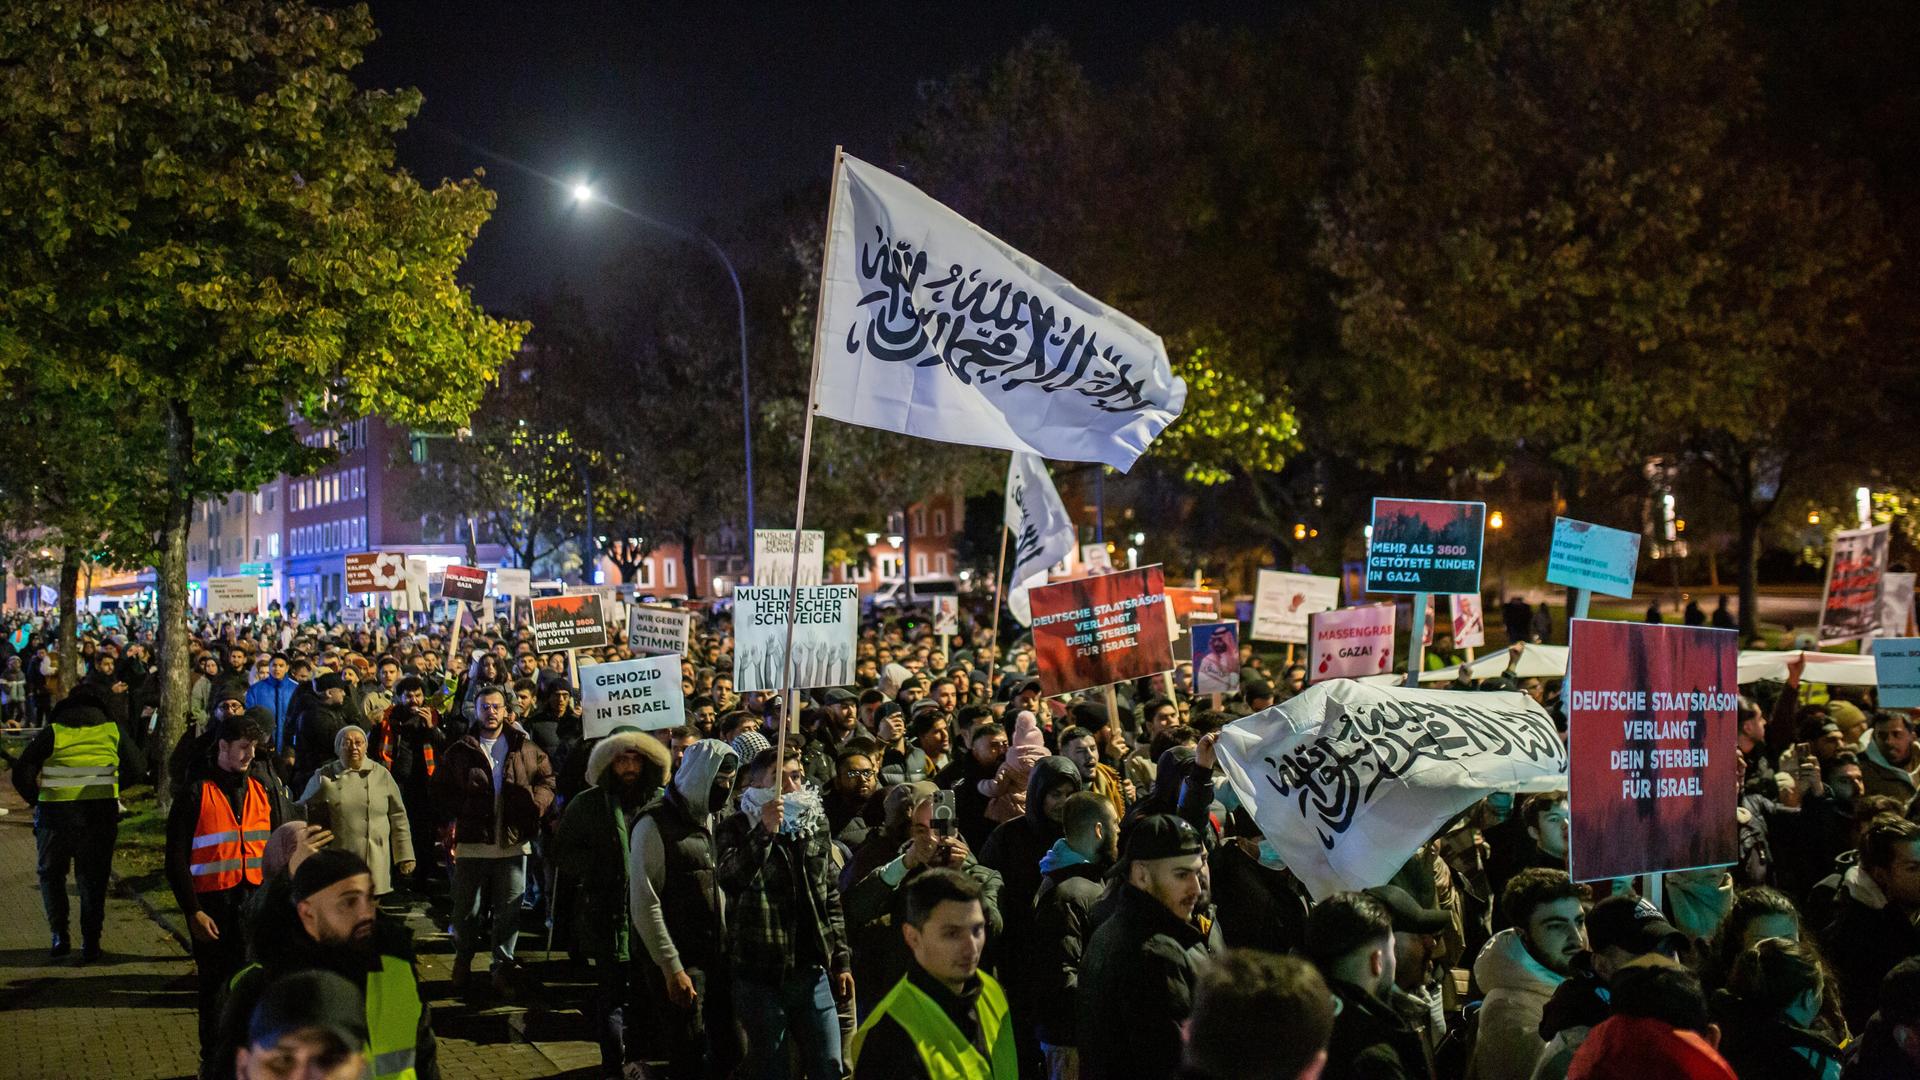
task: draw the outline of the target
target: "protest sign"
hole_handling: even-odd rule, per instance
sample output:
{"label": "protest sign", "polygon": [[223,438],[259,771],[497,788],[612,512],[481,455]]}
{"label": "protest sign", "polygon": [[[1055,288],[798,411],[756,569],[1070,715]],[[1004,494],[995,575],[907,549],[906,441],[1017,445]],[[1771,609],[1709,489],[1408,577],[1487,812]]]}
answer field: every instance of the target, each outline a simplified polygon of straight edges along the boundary
{"label": "protest sign", "polygon": [[1451,622],[1454,645],[1460,648],[1479,648],[1485,645],[1485,627],[1481,595],[1475,594],[1454,594],[1451,598]]}
{"label": "protest sign", "polygon": [[350,627],[363,626],[367,625],[369,613],[371,609],[354,603],[347,603],[340,608],[340,617],[343,624]]}
{"label": "protest sign", "polygon": [[405,587],[406,561],[404,554],[389,552],[346,553],[344,565],[345,591],[349,593],[391,592]]}
{"label": "protest sign", "polygon": [[445,600],[464,602],[478,602],[485,598],[488,573],[483,568],[454,565],[448,565],[443,572],[442,595]]}
{"label": "protest sign", "polygon": [[1257,640],[1304,644],[1308,641],[1308,620],[1311,615],[1338,607],[1339,578],[1268,570],[1259,570],[1249,638]]}
{"label": "protest sign", "polygon": [[1154,566],[1039,586],[1031,590],[1033,640],[1043,693],[1050,696],[1158,674],[1175,667],[1167,627],[1167,604],[1162,567]]}
{"label": "protest sign", "polygon": [[249,575],[212,577],[207,580],[208,614],[213,615],[225,613],[252,613],[258,611],[259,586],[257,577]]}
{"label": "protest sign", "polygon": [[933,633],[945,636],[959,634],[959,600],[957,596],[949,595],[935,595],[931,597]]}
{"label": "protest sign", "polygon": [[692,617],[690,612],[640,605],[629,606],[627,617],[628,643],[633,652],[643,656],[684,655],[689,641]]}
{"label": "protest sign", "polygon": [[583,738],[592,740],[622,729],[652,731],[681,726],[685,721],[684,697],[678,657],[660,656],[584,666],[581,670],[581,701]]}
{"label": "protest sign", "polygon": [[1549,714],[1529,697],[1516,692],[1468,693],[1380,686],[1342,680],[1314,685],[1281,704],[1239,720],[1222,730],[1218,743],[1219,763],[1242,805],[1317,901],[1335,892],[1384,885],[1445,822],[1491,792],[1555,791],[1565,783],[1567,755]]}
{"label": "protest sign", "polygon": [[1310,617],[1311,635],[1309,658],[1309,681],[1339,678],[1356,678],[1391,671],[1393,658],[1395,606],[1391,604],[1375,604],[1316,613]]}
{"label": "protest sign", "polygon": [[1080,545],[1080,558],[1086,572],[1092,574],[1111,573],[1114,569],[1110,553],[1105,543],[1092,543]]}
{"label": "protest sign", "polygon": [[1641,539],[1640,534],[1556,516],[1546,575],[1547,582],[1605,595],[1632,597]]}
{"label": "protest sign", "polygon": [[792,637],[793,686],[800,689],[853,684],[855,643],[858,631],[859,593],[855,585],[828,585],[801,589],[791,602],[788,588],[737,586],[734,591],[734,679],[736,692],[783,690],[782,660],[786,653],[789,602],[795,609]]}
{"label": "protest sign", "polygon": [[[793,556],[794,534],[793,529],[755,529],[754,537],[753,585],[785,588],[793,584],[794,560]],[[824,531],[804,529],[801,533],[801,551],[798,586],[811,587],[822,585],[824,576]]]}
{"label": "protest sign", "polygon": [[531,581],[530,570],[522,568],[503,568],[493,571],[493,584],[496,592],[507,597],[525,599],[531,595]]}
{"label": "protest sign", "polygon": [[1193,693],[1197,695],[1238,693],[1241,673],[1237,622],[1194,623],[1191,628],[1192,641]]}
{"label": "protest sign", "polygon": [[122,624],[118,612],[107,611],[100,614],[98,621],[98,627],[105,629],[119,628]]}
{"label": "protest sign", "polygon": [[601,598],[596,594],[577,594],[552,597],[537,597],[530,600],[535,649],[541,653],[564,652],[578,649],[604,646],[607,642],[607,630],[602,613]]}
{"label": "protest sign", "polygon": [[431,595],[430,590],[430,570],[426,560],[410,556],[405,559],[402,607],[413,612],[426,612],[430,610]]}
{"label": "protest sign", "polygon": [[1366,591],[1376,593],[1478,593],[1485,517],[1484,503],[1376,498],[1373,502],[1373,514],[1366,564]]}
{"label": "protest sign", "polygon": [[1738,800],[1735,717],[1738,701],[1738,632],[1684,626],[1574,619],[1570,627],[1570,659],[1565,691],[1572,761],[1569,779],[1570,873],[1579,882],[1731,864],[1737,860],[1736,820],[1729,810]]}
{"label": "protest sign", "polygon": [[1879,633],[1891,636],[1904,636],[1914,632],[1913,620],[1916,574],[1909,572],[1888,572],[1883,575],[1881,614]]}
{"label": "protest sign", "polygon": [[1217,590],[1189,587],[1167,586],[1164,593],[1169,599],[1173,616],[1182,626],[1198,621],[1213,621],[1219,618],[1219,594]]}
{"label": "protest sign", "polygon": [[1878,638],[1874,643],[1873,657],[1875,665],[1877,685],[1877,700],[1880,708],[1891,709],[1920,708],[1920,638]]}
{"label": "protest sign", "polygon": [[1818,635],[1821,644],[1857,639],[1873,635],[1880,627],[1883,578],[1887,567],[1891,526],[1882,525],[1836,533],[1832,541]]}

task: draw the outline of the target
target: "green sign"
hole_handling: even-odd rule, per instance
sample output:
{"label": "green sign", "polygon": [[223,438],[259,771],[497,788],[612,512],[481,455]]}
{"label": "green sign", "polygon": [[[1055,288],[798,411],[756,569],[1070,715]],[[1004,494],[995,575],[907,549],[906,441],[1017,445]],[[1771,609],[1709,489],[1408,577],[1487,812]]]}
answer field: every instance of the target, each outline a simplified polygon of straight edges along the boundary
{"label": "green sign", "polygon": [[274,582],[274,575],[272,562],[247,562],[240,565],[239,570],[241,574],[257,576],[262,587],[271,587]]}

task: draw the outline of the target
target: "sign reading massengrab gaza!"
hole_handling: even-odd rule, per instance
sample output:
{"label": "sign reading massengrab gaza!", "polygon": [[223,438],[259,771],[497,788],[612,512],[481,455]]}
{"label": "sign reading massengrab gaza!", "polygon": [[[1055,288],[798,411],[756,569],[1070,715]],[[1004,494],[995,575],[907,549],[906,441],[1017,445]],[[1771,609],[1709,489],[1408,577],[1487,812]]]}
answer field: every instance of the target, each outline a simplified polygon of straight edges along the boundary
{"label": "sign reading massengrab gaza!", "polygon": [[648,731],[677,727],[685,722],[684,697],[678,656],[658,656],[611,663],[590,665],[580,668],[583,729],[585,739],[596,739],[622,727]]}
{"label": "sign reading massengrab gaza!", "polygon": [[1386,673],[1392,670],[1396,605],[1382,603],[1319,612],[1310,617],[1309,680],[1316,682],[1327,679],[1358,678]]}
{"label": "sign reading massengrab gaza!", "polygon": [[[827,585],[800,589],[793,601],[792,655],[794,688],[813,688],[853,684],[859,609],[858,587],[851,585]],[[782,587],[736,586],[734,593],[734,679],[736,692],[777,692],[785,689],[781,662],[787,654],[789,590]]]}
{"label": "sign reading massengrab gaza!", "polygon": [[1549,714],[1528,696],[1515,692],[1468,693],[1370,685],[1349,679],[1315,684],[1284,703],[1239,720],[1220,731],[1219,763],[1238,799],[1314,898],[1386,884],[1424,842],[1451,818],[1491,792],[1553,791],[1565,785],[1568,755]]}
{"label": "sign reading massengrab gaza!", "polygon": [[1486,509],[1484,503],[1469,502],[1375,498],[1366,563],[1366,591],[1372,593],[1419,593],[1440,594],[1477,593],[1479,589]]}

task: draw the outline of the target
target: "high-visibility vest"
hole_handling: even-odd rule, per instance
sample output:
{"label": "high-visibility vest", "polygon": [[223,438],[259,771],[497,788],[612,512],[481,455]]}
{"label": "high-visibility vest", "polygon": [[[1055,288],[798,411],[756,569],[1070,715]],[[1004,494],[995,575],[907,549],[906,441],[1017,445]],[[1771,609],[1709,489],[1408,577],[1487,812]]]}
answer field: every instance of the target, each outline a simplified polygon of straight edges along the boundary
{"label": "high-visibility vest", "polygon": [[991,1058],[982,1055],[933,999],[913,985],[908,977],[903,977],[857,1029],[850,1046],[850,1062],[856,1065],[866,1037],[876,1023],[888,1017],[900,1025],[919,1052],[924,1067],[932,1080],[1018,1080],[1018,1057],[1004,993],[993,977],[981,972],[982,989],[976,1004],[984,1042],[991,1050]]}
{"label": "high-visibility vest", "polygon": [[118,726],[112,722],[80,726],[71,726],[55,722],[52,726],[54,749],[39,772],[39,800],[43,802],[61,802],[118,798],[117,772],[120,752],[120,732]]}
{"label": "high-visibility vest", "polygon": [[262,864],[266,845],[272,831],[271,805],[264,787],[252,777],[247,777],[242,820],[236,820],[227,796],[213,782],[202,783],[202,797],[190,855],[190,869],[195,893],[222,891],[245,883],[257,886],[263,882]]}
{"label": "high-visibility vest", "polygon": [[[372,1062],[371,1080],[417,1080],[415,1062],[418,1028],[423,1009],[414,973],[408,961],[382,953],[380,970],[368,973],[365,990],[366,1016],[369,1035],[368,1054]],[[232,991],[249,973],[261,967],[257,962],[244,967],[230,980],[228,990]]]}

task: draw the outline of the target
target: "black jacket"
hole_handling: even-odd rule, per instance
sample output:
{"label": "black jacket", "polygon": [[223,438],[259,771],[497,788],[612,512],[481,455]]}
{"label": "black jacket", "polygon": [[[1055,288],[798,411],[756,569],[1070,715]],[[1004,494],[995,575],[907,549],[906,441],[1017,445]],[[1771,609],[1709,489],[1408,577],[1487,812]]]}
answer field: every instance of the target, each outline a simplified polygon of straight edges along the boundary
{"label": "black jacket", "polygon": [[1103,864],[1079,863],[1045,872],[1034,906],[1033,963],[1028,974],[1027,999],[1033,1003],[1039,1041],[1048,1045],[1068,1047],[1078,1046],[1077,1003],[1081,970],[1091,929],[1091,911],[1105,889]]}
{"label": "black jacket", "polygon": [[1043,807],[1048,792],[1069,785],[1074,793],[1083,788],[1077,766],[1068,757],[1048,756],[1036,763],[1029,774],[1024,816],[998,825],[978,855],[981,862],[1001,875],[1002,885],[1000,902],[1005,922],[1001,951],[1004,988],[1012,1000],[1018,1002],[1026,980],[1019,968],[1030,956],[1034,898],[1040,885],[1039,861],[1062,835],[1061,827],[1046,816]]}
{"label": "black jacket", "polygon": [[1723,1030],[1718,1050],[1742,1080],[1822,1080],[1828,1065],[1838,1069],[1842,1057],[1840,1049],[1820,1034],[1787,1023],[1783,1018],[1765,1016],[1726,990],[1716,992],[1711,1003],[1714,1020]]}
{"label": "black jacket", "polygon": [[1909,956],[1920,955],[1920,931],[1903,913],[1888,902],[1874,908],[1843,887],[1836,918],[1819,937],[1821,952],[1835,972],[1848,1029],[1861,1031],[1876,1010],[1881,982],[1895,965]]}
{"label": "black jacket", "polygon": [[[37,805],[40,771],[54,750],[54,725],[78,728],[114,722],[93,690],[83,684],[52,708],[48,723],[22,751],[12,770],[12,781],[15,788],[29,805]],[[123,788],[141,779],[140,761],[135,745],[123,735],[119,744],[118,781]],[[47,809],[57,806],[80,806],[80,803],[49,803]],[[111,800],[95,800],[111,806]]]}
{"label": "black jacket", "polygon": [[1102,1033],[1100,1038],[1084,1039],[1080,1054],[1082,1080],[1177,1076],[1183,1048],[1182,1024],[1190,1014],[1197,965],[1209,950],[1200,929],[1181,920],[1156,899],[1129,884],[1119,886],[1111,902],[1098,910],[1107,917],[1092,932],[1081,969],[1077,1007],[1078,1031]]}
{"label": "black jacket", "polygon": [[1322,1080],[1431,1080],[1432,1075],[1420,1037],[1390,1005],[1351,985],[1329,979],[1327,983],[1341,1001],[1328,1050],[1328,1061]]}
{"label": "black jacket", "polygon": [[1213,901],[1226,946],[1234,948],[1253,948],[1284,954],[1297,950],[1304,944],[1304,931],[1309,905],[1303,888],[1291,871],[1264,866],[1235,843],[1224,843],[1211,854],[1209,862]]}

